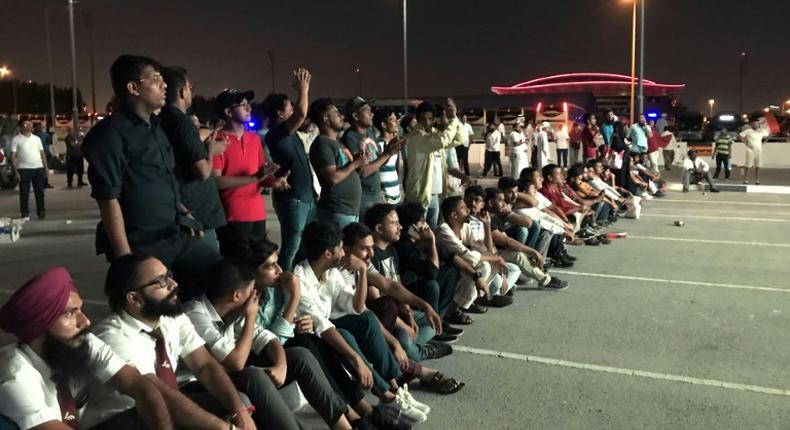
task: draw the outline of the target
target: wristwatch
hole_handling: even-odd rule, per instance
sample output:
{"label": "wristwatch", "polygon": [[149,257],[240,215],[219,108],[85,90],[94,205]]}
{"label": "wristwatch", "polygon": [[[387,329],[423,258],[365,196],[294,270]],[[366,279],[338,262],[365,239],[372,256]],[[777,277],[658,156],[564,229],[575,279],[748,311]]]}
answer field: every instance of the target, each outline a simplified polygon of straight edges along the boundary
{"label": "wristwatch", "polygon": [[482,275],[480,271],[476,271],[473,276],[472,278],[474,281],[478,281],[481,277],[482,279]]}

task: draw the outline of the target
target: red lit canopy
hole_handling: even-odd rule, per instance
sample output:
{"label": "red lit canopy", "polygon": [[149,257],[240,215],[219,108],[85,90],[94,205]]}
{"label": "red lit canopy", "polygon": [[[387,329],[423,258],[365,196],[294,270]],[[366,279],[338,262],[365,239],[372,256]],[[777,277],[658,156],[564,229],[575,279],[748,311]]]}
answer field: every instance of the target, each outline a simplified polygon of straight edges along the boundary
{"label": "red lit canopy", "polygon": [[[508,87],[492,86],[491,91],[499,95],[520,95],[554,93],[592,93],[597,96],[621,96],[630,94],[631,76],[607,73],[568,73],[538,78]],[[664,84],[645,79],[643,83],[644,92],[645,96],[665,96],[674,94],[684,88],[686,84]]]}

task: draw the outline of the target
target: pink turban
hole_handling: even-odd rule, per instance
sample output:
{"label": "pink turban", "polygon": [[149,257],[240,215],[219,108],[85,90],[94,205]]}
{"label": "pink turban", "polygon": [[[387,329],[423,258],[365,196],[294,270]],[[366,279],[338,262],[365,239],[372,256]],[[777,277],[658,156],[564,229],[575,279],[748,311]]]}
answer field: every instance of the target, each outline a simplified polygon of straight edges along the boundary
{"label": "pink turban", "polygon": [[19,288],[0,309],[0,329],[13,334],[22,342],[28,342],[48,332],[54,323],[64,311],[70,292],[76,291],[71,276],[64,267],[56,267],[32,279]]}

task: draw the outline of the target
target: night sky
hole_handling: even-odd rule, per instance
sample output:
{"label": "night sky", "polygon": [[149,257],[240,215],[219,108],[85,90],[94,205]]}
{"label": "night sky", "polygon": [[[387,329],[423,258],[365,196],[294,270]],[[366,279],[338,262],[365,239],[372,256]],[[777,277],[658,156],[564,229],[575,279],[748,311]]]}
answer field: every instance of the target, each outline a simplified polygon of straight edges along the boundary
{"label": "night sky", "polygon": [[[275,52],[277,91],[288,90],[289,69],[302,64],[313,72],[312,96],[351,96],[359,91],[355,68],[362,69],[363,96],[398,97],[402,95],[402,33],[401,0],[289,0],[285,1],[199,0],[82,0],[76,5],[79,86],[90,101],[87,21],[94,22],[97,104],[101,109],[110,97],[109,66],[120,53],[141,53],[167,64],[187,67],[197,94],[212,96],[227,87],[257,90],[259,100],[271,89],[271,70],[267,50]],[[409,0],[409,64],[410,96],[488,94],[490,85],[509,85],[549,74],[578,71],[629,73],[631,5],[619,0]],[[646,78],[662,82],[688,84],[679,99],[691,108],[707,113],[707,100],[714,97],[717,109],[737,109],[738,57],[742,49],[748,52],[748,73],[745,83],[744,109],[753,110],[790,99],[790,0],[646,0]],[[70,75],[66,0],[0,0],[0,64],[10,65],[18,79],[48,81],[44,18],[44,6],[57,4],[51,19],[56,85],[70,85]]]}

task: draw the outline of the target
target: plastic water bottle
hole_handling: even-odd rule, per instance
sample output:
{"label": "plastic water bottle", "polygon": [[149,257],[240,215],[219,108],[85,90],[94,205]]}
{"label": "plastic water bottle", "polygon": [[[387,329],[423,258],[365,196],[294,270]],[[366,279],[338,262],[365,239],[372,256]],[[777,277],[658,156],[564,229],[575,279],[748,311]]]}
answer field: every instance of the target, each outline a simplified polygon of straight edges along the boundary
{"label": "plastic water bottle", "polygon": [[625,238],[627,237],[627,232],[608,232],[606,236],[608,239]]}

